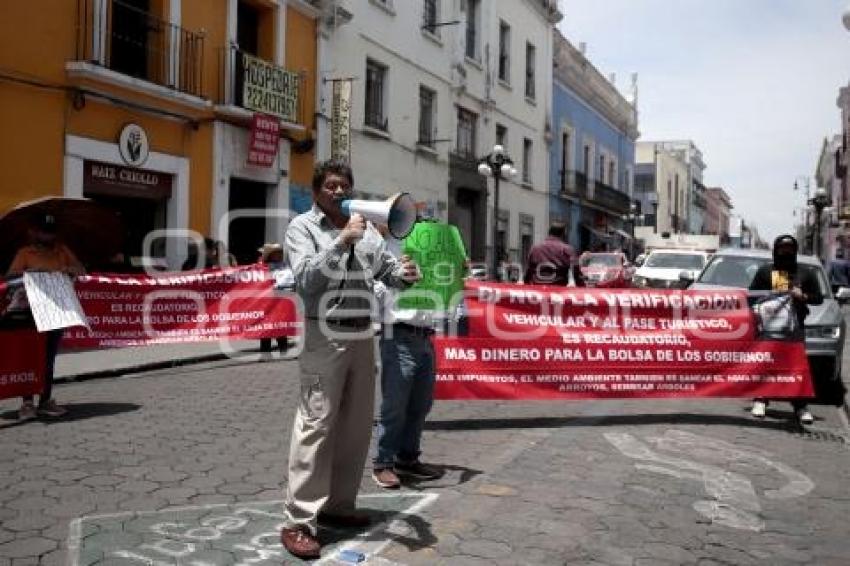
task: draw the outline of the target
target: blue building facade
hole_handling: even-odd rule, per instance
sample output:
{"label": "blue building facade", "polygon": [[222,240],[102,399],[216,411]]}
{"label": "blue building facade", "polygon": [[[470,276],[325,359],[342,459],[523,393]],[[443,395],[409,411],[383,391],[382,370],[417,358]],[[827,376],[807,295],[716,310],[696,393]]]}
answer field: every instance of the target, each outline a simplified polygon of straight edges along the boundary
{"label": "blue building facade", "polygon": [[634,214],[640,213],[632,203],[637,118],[634,106],[563,37],[556,33],[553,91],[553,139],[550,145],[550,220],[567,223],[569,243],[579,251],[598,249],[626,249],[629,244]]}

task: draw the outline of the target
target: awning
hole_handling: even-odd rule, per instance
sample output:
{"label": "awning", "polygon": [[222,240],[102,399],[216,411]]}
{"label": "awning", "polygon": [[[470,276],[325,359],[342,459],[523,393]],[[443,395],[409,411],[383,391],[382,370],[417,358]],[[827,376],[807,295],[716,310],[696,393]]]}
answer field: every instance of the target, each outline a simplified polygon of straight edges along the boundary
{"label": "awning", "polygon": [[607,240],[611,238],[611,235],[601,231],[585,223],[582,223],[581,226],[586,229],[598,238],[603,240]]}
{"label": "awning", "polygon": [[623,238],[627,240],[629,240],[633,239],[631,235],[628,233],[620,229],[614,229],[613,231],[619,235]]}

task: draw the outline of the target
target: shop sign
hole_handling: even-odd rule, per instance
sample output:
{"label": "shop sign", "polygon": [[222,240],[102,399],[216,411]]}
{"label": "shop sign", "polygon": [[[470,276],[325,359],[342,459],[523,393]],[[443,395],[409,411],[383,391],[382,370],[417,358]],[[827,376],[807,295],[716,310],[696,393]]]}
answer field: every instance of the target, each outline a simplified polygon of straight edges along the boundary
{"label": "shop sign", "polygon": [[139,198],[160,199],[170,198],[173,180],[173,174],[126,167],[119,165],[89,160],[84,160],[84,193],[89,194],[98,194]]}
{"label": "shop sign", "polygon": [[119,139],[118,143],[120,156],[128,165],[137,167],[145,163],[149,155],[150,148],[148,137],[144,129],[141,126],[131,123],[124,126],[119,135]]}
{"label": "shop sign", "polygon": [[331,121],[331,158],[350,162],[350,132],[351,96],[352,84],[350,79],[333,80],[332,112]]}
{"label": "shop sign", "polygon": [[272,167],[278,154],[280,131],[280,122],[276,117],[260,114],[254,114],[252,123],[249,152],[247,161],[251,165],[262,167]]}
{"label": "shop sign", "polygon": [[247,109],[261,113],[275,116],[286,122],[297,123],[298,119],[299,94],[300,78],[298,73],[292,72],[242,52],[242,105]]}

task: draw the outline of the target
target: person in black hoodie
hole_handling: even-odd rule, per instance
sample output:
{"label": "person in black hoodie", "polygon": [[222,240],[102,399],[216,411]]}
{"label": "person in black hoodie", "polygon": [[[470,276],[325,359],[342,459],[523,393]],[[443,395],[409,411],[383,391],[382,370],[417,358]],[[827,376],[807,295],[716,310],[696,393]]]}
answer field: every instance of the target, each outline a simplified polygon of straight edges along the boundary
{"label": "person in black hoodie", "polygon": [[[799,247],[796,238],[786,234],[776,238],[773,245],[773,261],[759,268],[749,288],[754,291],[768,291],[778,293],[787,292],[791,295],[801,331],[809,311],[808,305],[822,304],[824,298],[814,272],[798,268],[797,255]],[[806,399],[794,399],[790,401],[800,424],[812,424],[814,419],[808,409]],[[752,415],[757,418],[764,418],[768,401],[764,399],[755,399],[752,408]]]}

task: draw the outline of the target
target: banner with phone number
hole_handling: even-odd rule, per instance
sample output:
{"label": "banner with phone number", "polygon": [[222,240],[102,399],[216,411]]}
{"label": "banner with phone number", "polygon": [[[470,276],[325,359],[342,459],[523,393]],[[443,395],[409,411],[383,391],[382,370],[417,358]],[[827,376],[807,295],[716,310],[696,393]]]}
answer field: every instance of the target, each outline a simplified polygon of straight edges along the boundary
{"label": "banner with phone number", "polygon": [[95,274],[79,277],[75,284],[76,292],[91,329],[75,328],[66,330],[62,346],[70,348],[114,347],[238,339],[256,339],[298,335],[301,324],[295,294],[274,291],[274,276],[264,264],[240,267],[150,276]]}
{"label": "banner with phone number", "polygon": [[738,290],[694,291],[632,289],[607,291],[594,289],[542,287],[470,282],[466,286],[469,336],[435,339],[437,378],[436,396],[440,399],[551,399],[695,397],[758,397],[781,398],[812,397],[813,391],[804,343],[800,340],[778,340],[761,337],[759,321],[747,303],[747,292]]}

